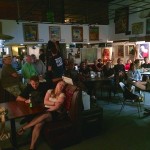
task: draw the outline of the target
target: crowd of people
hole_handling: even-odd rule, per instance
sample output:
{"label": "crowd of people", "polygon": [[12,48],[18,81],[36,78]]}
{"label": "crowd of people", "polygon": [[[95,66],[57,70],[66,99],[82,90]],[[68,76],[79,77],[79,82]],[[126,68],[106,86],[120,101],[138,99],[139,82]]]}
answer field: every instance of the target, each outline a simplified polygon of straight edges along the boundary
{"label": "crowd of people", "polygon": [[[74,84],[81,88],[83,90],[88,92],[87,86],[84,81],[90,77],[92,71],[100,75],[105,78],[110,78],[112,81],[112,85],[117,87],[120,81],[126,82],[130,86],[134,85],[138,87],[143,90],[148,89],[148,85],[149,81],[147,76],[145,77],[141,75],[141,70],[146,71],[150,66],[149,61],[147,57],[144,58],[145,63],[140,65],[140,60],[136,59],[133,63],[131,60],[127,60],[127,64],[123,64],[122,58],[117,58],[117,64],[113,65],[111,61],[104,62],[100,58],[94,61],[92,65],[88,63],[86,59],[80,63],[80,65],[75,64],[72,60],[66,59],[68,58],[63,59],[56,44],[49,42],[47,54],[45,54],[43,49],[39,50],[40,54],[39,59],[33,54],[25,56],[25,61],[21,66],[17,62],[16,57],[12,57],[9,55],[3,55],[3,64],[1,78],[1,83],[3,88],[16,97],[16,101],[21,101],[26,103],[30,103],[30,95],[38,103],[44,103],[47,109],[43,114],[36,116],[27,117],[23,123],[27,123],[18,130],[17,134],[21,135],[29,128],[33,127],[31,144],[29,149],[35,149],[35,144],[39,136],[41,129],[45,121],[51,121],[56,119],[63,110],[63,104],[65,97],[63,90],[66,82],[62,81],[62,76],[66,76],[72,78]],[[18,70],[21,70],[21,74],[18,73]],[[22,78],[24,80],[22,83]]]}

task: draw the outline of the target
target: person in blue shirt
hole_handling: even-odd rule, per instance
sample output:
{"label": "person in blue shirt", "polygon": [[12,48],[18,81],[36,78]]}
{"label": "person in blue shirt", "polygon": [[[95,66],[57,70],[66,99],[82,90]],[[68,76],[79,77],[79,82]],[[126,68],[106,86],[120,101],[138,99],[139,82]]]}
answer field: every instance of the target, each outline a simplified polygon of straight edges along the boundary
{"label": "person in blue shirt", "polygon": [[136,81],[142,81],[142,76],[138,68],[137,70],[136,67],[134,63],[131,63],[130,66],[130,68],[127,74],[128,79],[127,77],[127,79],[129,82]]}

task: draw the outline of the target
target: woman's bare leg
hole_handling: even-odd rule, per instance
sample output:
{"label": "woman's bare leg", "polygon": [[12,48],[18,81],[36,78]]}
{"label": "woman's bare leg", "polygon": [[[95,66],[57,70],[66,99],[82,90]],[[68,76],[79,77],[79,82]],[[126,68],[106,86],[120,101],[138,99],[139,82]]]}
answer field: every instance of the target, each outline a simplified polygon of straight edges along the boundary
{"label": "woman's bare leg", "polygon": [[32,132],[32,138],[31,142],[30,149],[34,149],[35,148],[35,144],[38,138],[42,127],[44,123],[44,122],[45,121],[41,122],[35,125]]}
{"label": "woman's bare leg", "polygon": [[41,115],[36,117],[30,122],[21,128],[23,128],[25,131],[28,127],[29,128],[47,119],[50,121],[52,120],[52,117],[50,113],[48,111],[47,113],[41,114]]}

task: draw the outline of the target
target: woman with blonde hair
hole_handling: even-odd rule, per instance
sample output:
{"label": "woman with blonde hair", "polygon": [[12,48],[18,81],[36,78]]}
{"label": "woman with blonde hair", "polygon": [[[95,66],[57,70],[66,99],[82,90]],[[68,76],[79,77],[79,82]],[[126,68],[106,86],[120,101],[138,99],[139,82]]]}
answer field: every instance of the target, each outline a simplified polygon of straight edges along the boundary
{"label": "woman with blonde hair", "polygon": [[17,135],[22,135],[27,129],[33,127],[32,136],[30,147],[30,150],[36,149],[35,148],[35,144],[39,136],[41,129],[43,125],[46,121],[52,121],[56,119],[57,119],[64,109],[63,110],[63,105],[65,98],[65,94],[63,92],[64,86],[65,88],[65,82],[63,81],[59,81],[61,82],[58,82],[55,89],[52,89],[48,90],[45,96],[44,101],[45,107],[47,107],[47,110],[42,114],[41,114],[33,119],[33,120],[19,129],[17,133],[19,134]]}

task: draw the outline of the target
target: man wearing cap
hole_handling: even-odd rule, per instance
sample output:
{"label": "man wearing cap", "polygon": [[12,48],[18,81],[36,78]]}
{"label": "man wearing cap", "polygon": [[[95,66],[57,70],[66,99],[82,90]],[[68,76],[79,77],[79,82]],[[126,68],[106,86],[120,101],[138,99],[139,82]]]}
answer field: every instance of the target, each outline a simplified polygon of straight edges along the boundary
{"label": "man wearing cap", "polygon": [[3,65],[1,75],[1,83],[3,88],[7,91],[12,94],[16,97],[21,93],[21,91],[24,87],[24,86],[21,82],[20,76],[12,66],[11,64],[12,60],[10,55],[3,55]]}

